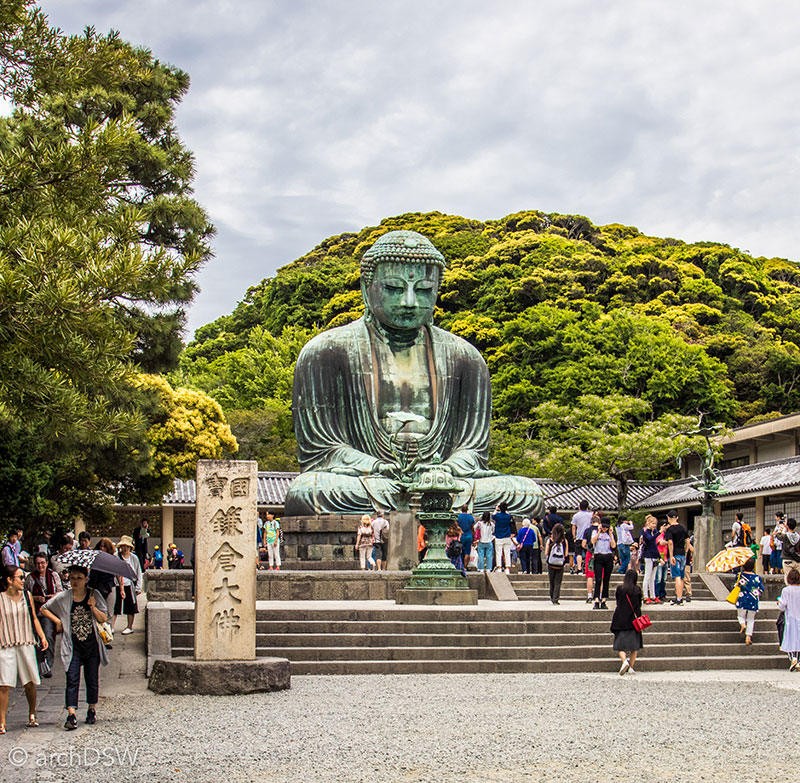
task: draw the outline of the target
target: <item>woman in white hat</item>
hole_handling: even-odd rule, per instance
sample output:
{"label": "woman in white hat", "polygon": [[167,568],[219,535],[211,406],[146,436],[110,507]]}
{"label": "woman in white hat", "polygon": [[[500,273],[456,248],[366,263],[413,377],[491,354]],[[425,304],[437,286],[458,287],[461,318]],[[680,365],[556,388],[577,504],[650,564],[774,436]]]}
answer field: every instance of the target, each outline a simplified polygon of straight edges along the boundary
{"label": "woman in white hat", "polygon": [[133,552],[134,544],[131,536],[123,535],[117,545],[118,557],[128,564],[136,575],[136,583],[125,577],[118,577],[113,615],[111,620],[112,628],[117,615],[123,614],[127,615],[127,627],[121,631],[123,635],[132,633],[135,616],[138,612],[137,597],[142,592],[143,584],[142,568],[138,558]]}

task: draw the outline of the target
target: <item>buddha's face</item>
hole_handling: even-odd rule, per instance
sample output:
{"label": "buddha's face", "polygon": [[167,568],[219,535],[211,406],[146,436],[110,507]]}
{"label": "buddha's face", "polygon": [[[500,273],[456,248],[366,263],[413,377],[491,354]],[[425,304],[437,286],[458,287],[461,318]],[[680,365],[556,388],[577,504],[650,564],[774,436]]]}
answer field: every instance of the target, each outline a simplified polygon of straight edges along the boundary
{"label": "buddha's face", "polygon": [[405,331],[417,330],[431,320],[437,296],[439,281],[439,268],[434,264],[383,262],[376,266],[371,284],[365,288],[366,305],[376,320],[389,329]]}

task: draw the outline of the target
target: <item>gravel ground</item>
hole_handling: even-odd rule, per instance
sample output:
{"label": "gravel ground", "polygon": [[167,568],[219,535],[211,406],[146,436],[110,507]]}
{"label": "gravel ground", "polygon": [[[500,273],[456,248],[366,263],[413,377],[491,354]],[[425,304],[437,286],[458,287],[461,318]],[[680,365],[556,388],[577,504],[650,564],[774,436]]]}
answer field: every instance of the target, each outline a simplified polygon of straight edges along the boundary
{"label": "gravel ground", "polygon": [[[193,783],[268,781],[279,783],[382,783],[386,781],[510,781],[538,779],[579,783],[631,779],[639,783],[786,780],[786,770],[793,767],[791,743],[763,741],[780,734],[784,719],[795,720],[797,683],[699,680],[676,673],[668,676],[554,675],[430,675],[295,677],[290,692],[236,697],[164,697],[145,692],[101,700],[98,725],[73,732],[51,732],[46,743],[51,757],[31,751],[27,765],[14,769],[0,758],[0,779],[10,781],[65,781],[88,781],[189,781]],[[134,764],[94,753],[105,751],[136,754]],[[90,764],[81,763],[86,748]]]}

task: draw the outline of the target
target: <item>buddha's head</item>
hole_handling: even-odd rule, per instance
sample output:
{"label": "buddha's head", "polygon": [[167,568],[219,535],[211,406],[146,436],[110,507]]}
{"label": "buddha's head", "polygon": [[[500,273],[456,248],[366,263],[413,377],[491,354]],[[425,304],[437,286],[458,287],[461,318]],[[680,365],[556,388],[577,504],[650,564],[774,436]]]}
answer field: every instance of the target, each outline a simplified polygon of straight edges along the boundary
{"label": "buddha's head", "polygon": [[426,237],[414,231],[392,231],[380,237],[364,255],[361,264],[361,286],[365,303],[367,320],[375,320],[390,331],[405,332],[417,331],[431,321],[442,273],[445,267],[445,258]]}

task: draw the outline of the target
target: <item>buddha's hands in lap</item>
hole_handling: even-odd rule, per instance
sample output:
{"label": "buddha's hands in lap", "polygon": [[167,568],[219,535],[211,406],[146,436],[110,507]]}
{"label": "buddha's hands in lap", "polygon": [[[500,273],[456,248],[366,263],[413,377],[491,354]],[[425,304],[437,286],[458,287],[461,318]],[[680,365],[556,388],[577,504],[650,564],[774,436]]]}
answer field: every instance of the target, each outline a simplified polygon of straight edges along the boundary
{"label": "buddha's hands in lap", "polygon": [[379,475],[396,480],[402,479],[402,471],[398,463],[382,462],[383,461],[377,463],[373,469],[373,475]]}

